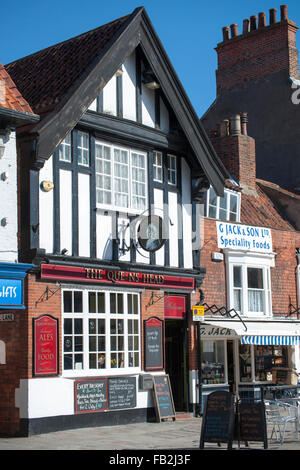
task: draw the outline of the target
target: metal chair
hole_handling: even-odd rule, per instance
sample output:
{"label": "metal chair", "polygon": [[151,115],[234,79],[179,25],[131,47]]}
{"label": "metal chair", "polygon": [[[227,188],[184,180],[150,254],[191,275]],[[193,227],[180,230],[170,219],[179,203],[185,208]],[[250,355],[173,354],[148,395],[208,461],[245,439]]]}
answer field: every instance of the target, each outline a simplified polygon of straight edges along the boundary
{"label": "metal chair", "polygon": [[266,419],[267,425],[272,427],[271,435],[270,439],[272,439],[274,432],[277,440],[278,440],[278,434],[281,445],[284,442],[285,434],[288,423],[295,423],[295,429],[298,437],[298,411],[296,406],[290,403],[284,402],[286,401],[277,400],[275,401],[270,401],[265,403],[266,413]]}

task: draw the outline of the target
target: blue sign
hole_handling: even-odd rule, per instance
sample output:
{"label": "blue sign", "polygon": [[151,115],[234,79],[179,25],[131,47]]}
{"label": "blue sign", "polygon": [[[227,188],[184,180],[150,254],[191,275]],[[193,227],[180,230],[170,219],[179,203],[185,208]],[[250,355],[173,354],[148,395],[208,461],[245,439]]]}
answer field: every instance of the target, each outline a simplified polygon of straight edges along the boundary
{"label": "blue sign", "polygon": [[0,308],[4,307],[7,308],[18,307],[22,306],[23,302],[23,283],[22,279],[0,279]]}

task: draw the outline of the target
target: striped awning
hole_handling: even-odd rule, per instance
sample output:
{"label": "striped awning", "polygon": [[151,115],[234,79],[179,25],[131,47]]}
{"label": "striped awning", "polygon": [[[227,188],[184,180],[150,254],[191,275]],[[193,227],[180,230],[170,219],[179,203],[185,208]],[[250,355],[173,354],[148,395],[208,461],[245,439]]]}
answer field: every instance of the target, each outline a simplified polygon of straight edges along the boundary
{"label": "striped awning", "polygon": [[288,346],[293,345],[300,345],[300,336],[284,335],[243,335],[241,338],[241,344],[264,345],[284,345]]}

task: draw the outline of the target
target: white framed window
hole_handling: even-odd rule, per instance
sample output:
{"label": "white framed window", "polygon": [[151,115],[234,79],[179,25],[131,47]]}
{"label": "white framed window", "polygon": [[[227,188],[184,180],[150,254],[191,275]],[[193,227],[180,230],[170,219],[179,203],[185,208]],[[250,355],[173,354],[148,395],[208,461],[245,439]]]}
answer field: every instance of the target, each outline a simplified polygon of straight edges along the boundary
{"label": "white framed window", "polygon": [[252,317],[272,316],[272,310],[270,277],[270,268],[274,266],[274,255],[257,254],[251,255],[239,252],[225,252],[227,275],[227,283],[228,305],[229,309],[233,308],[243,316]]}
{"label": "white framed window", "polygon": [[108,144],[102,142],[96,141],[95,149],[96,161],[96,195],[97,205],[103,207],[116,210],[122,210],[139,212],[146,209],[147,205],[147,157],[145,153]]}
{"label": "white framed window", "polygon": [[163,183],[163,168],[162,153],[157,151],[154,151],[153,154],[153,177],[154,181]]}
{"label": "white framed window", "polygon": [[79,131],[78,132],[77,152],[78,154],[78,164],[81,165],[85,166],[89,166],[89,134],[85,132]]}
{"label": "white framed window", "polygon": [[168,173],[168,183],[171,185],[176,185],[177,183],[177,157],[173,155],[167,155]]}
{"label": "white framed window", "polygon": [[59,159],[60,161],[71,162],[71,133],[69,133],[62,142],[59,146]]}
{"label": "white framed window", "polygon": [[207,192],[206,212],[206,216],[211,218],[224,220],[231,221],[240,221],[240,193],[226,189],[224,191],[224,195],[222,198],[216,195],[214,190],[211,186]]}
{"label": "white framed window", "polygon": [[140,370],[140,305],[139,294],[135,292],[103,291],[87,288],[83,290],[63,288],[63,302],[63,368],[65,376],[84,376],[85,374],[94,375],[104,374],[108,372],[117,374],[122,372],[126,373]]}

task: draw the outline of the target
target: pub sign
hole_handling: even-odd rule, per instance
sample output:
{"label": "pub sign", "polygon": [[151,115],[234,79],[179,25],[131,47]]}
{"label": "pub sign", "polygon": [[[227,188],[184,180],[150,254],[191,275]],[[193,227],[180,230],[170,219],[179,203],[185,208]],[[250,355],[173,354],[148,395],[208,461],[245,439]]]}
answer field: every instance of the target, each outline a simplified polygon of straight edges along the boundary
{"label": "pub sign", "polygon": [[50,315],[42,315],[39,317],[33,319],[33,327],[34,339],[33,343],[34,353],[34,369],[33,371],[35,376],[49,376],[58,375],[58,320]]}

